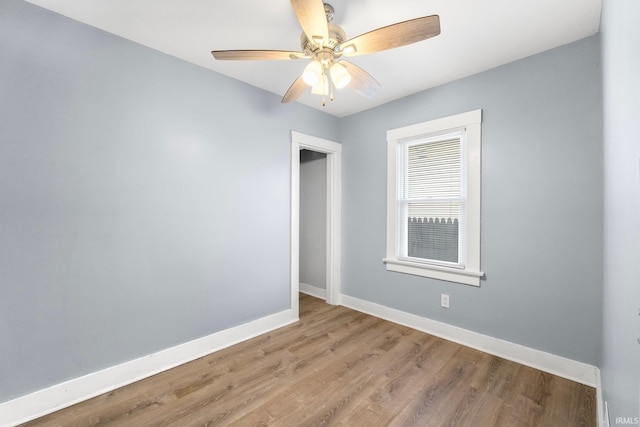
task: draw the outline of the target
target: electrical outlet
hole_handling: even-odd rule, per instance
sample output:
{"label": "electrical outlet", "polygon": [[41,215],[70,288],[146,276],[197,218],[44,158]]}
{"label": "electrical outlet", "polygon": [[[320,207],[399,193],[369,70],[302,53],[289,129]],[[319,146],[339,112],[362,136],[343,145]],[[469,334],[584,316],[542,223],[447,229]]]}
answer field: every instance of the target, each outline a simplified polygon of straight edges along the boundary
{"label": "electrical outlet", "polygon": [[448,294],[441,294],[441,307],[446,308],[450,308],[450,299]]}

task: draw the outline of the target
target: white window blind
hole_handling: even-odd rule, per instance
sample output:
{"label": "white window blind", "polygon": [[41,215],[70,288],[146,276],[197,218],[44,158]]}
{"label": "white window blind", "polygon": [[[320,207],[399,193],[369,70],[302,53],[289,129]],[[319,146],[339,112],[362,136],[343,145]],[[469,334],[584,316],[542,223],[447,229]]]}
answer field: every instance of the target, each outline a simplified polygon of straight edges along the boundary
{"label": "white window blind", "polygon": [[447,265],[452,267],[465,268],[466,238],[465,228],[466,220],[466,183],[464,145],[464,130],[420,140],[414,140],[399,145],[398,162],[398,253],[399,257],[416,261]]}

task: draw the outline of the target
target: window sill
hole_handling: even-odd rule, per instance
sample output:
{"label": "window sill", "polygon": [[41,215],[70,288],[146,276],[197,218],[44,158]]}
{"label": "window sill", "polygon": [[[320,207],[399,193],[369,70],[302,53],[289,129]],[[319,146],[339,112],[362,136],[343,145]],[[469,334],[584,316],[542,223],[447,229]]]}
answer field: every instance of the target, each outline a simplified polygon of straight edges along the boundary
{"label": "window sill", "polygon": [[480,279],[484,276],[484,272],[467,269],[458,269],[419,263],[391,258],[386,258],[382,260],[386,265],[386,270],[402,273],[415,275],[464,284],[474,286],[480,286]]}

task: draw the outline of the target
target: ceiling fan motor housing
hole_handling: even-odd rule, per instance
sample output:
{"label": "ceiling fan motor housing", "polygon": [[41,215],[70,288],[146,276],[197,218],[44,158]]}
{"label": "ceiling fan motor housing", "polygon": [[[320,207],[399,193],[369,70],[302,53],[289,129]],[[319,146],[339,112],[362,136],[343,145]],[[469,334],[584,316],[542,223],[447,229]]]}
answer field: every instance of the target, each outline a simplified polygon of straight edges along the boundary
{"label": "ceiling fan motor housing", "polygon": [[322,46],[320,46],[308,38],[304,31],[301,35],[300,40],[301,48],[305,54],[305,55],[313,57],[322,51],[329,51],[333,52],[334,57],[338,57],[342,55],[334,49],[346,40],[346,35],[343,29],[336,25],[329,23],[328,26],[328,30],[329,40]]}

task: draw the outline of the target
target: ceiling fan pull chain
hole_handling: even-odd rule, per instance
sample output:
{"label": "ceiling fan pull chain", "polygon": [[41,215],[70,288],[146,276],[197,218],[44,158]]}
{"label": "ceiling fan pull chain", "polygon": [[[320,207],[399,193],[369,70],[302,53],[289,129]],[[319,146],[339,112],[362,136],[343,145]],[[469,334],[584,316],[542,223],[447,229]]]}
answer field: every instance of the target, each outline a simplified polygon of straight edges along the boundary
{"label": "ceiling fan pull chain", "polygon": [[332,101],[333,103],[333,80],[331,79],[331,75],[329,72],[329,65],[327,65],[327,80],[329,83],[329,101]]}
{"label": "ceiling fan pull chain", "polygon": [[328,66],[323,61],[322,66],[322,74],[323,78],[322,78],[324,86],[323,91],[323,97],[322,104],[324,108],[326,105],[326,97],[327,93],[330,97],[331,102],[333,99],[331,80],[328,71]]}

